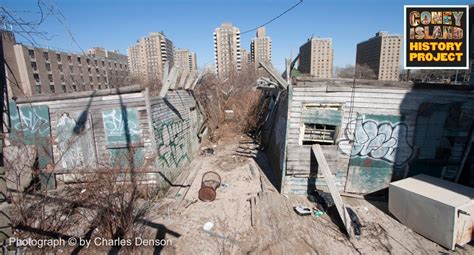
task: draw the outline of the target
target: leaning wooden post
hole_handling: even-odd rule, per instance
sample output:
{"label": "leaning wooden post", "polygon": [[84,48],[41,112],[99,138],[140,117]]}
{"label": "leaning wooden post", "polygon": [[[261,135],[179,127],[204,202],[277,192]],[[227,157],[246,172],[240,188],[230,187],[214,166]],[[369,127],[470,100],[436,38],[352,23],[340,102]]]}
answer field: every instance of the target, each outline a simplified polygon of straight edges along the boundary
{"label": "leaning wooden post", "polygon": [[350,217],[346,208],[343,202],[339,192],[335,184],[329,167],[327,163],[321,147],[318,143],[312,146],[312,150],[315,156],[318,163],[318,169],[323,173],[324,177],[332,198],[337,209],[339,215],[345,227],[349,237],[352,237],[353,233],[353,230]]}

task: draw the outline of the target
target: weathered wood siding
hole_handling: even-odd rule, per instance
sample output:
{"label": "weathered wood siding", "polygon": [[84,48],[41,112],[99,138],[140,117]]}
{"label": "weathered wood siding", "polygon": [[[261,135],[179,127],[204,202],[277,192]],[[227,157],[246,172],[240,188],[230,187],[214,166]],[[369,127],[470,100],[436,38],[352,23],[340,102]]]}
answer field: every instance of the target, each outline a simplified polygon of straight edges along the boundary
{"label": "weathered wood siding", "polygon": [[[359,193],[368,193],[387,186],[391,179],[398,179],[415,172],[430,172],[430,166],[436,165],[444,175],[453,170],[446,180],[459,173],[458,169],[451,169],[450,165],[456,166],[464,151],[474,114],[474,94],[471,90],[461,91],[441,89],[420,89],[409,87],[380,86],[357,84],[353,91],[350,86],[337,86],[308,83],[301,83],[293,87],[292,95],[289,100],[289,120],[286,176],[284,178],[284,193],[304,194],[315,185],[319,188],[325,189],[321,174],[317,174],[317,162],[311,157],[311,145],[301,145],[301,134],[305,116],[304,104],[341,104],[342,118],[338,125],[337,139],[333,145],[323,145],[323,151],[340,190]],[[450,151],[446,159],[440,162],[436,162],[442,146]],[[446,105],[443,117],[437,115],[436,111],[440,105]],[[454,128],[449,127],[450,118],[454,118],[458,126]],[[427,156],[423,158],[417,154],[424,151]],[[433,126],[442,127],[435,130]],[[426,151],[429,146],[432,151]],[[447,141],[451,143],[443,145]]]}
{"label": "weathered wood siding", "polygon": [[[116,152],[127,148],[126,142],[119,144],[108,141],[108,134],[123,134],[126,130],[136,132],[137,141],[131,141],[130,145],[140,154],[142,164],[151,159],[154,151],[151,145],[151,135],[147,119],[144,91],[124,94],[62,100],[49,101],[18,104],[20,108],[26,105],[34,106],[44,105],[49,109],[49,119],[51,130],[54,169],[58,172],[84,168],[92,168],[104,166],[111,166],[112,157],[121,154]],[[136,112],[136,119],[128,121],[128,126],[123,124],[125,117],[120,115],[123,107]],[[117,113],[118,118],[109,119],[112,123],[107,123],[107,113]],[[85,140],[79,143],[75,141],[87,136]],[[78,137],[71,137],[71,132],[75,133]],[[69,131],[67,137],[61,134]]]}
{"label": "weathered wood siding", "polygon": [[[287,92],[282,92],[276,105],[274,99],[269,102],[272,107],[270,114],[269,119],[265,124],[262,131],[263,143],[265,147],[265,151],[273,172],[274,177],[278,180],[275,184],[277,189],[281,190],[281,181],[284,174],[283,170],[285,167],[285,155],[286,137],[288,113],[288,99]],[[275,98],[277,95],[275,92]]]}
{"label": "weathered wood siding", "polygon": [[[134,168],[147,172],[147,179],[156,180],[164,187],[174,180],[197,153],[200,141],[197,134],[203,123],[202,115],[191,91],[180,90],[168,92],[165,98],[150,98],[147,91],[138,88],[125,93],[115,94],[103,91],[98,95],[78,93],[78,97],[57,95],[53,100],[42,97],[23,99],[17,104],[12,101],[10,105],[12,124],[10,141],[36,145],[41,160],[40,169],[46,168],[58,178],[65,181],[75,173],[93,171],[98,168],[116,167],[125,168],[133,164]],[[130,157],[129,149],[133,150],[133,158]],[[46,147],[40,151],[40,147]]]}
{"label": "weathered wood siding", "polygon": [[183,171],[197,153],[200,141],[198,137],[198,132],[203,123],[202,115],[191,91],[179,90],[168,92],[165,98],[154,97],[150,99],[151,111],[151,119],[154,136],[155,148],[156,153],[155,160],[155,166],[161,170],[161,177],[166,181],[159,184],[165,189],[171,185]]}
{"label": "weathered wood siding", "polygon": [[168,91],[166,98],[151,98],[151,105],[152,119],[155,138],[157,155],[156,160],[157,167],[164,168],[177,168],[186,165],[190,162],[197,151],[199,140],[197,134],[198,129],[202,123],[202,118],[191,91],[180,90],[178,91]]}

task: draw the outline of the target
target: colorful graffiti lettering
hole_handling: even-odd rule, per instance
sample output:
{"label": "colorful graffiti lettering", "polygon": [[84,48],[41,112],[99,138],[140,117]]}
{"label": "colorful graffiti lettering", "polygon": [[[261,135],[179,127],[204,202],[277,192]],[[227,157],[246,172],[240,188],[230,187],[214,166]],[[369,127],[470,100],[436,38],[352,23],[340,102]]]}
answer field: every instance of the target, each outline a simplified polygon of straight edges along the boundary
{"label": "colorful graffiti lettering", "polygon": [[169,121],[162,123],[160,123],[158,127],[155,127],[155,131],[158,150],[158,154],[157,163],[159,167],[179,167],[182,162],[189,162],[188,151],[187,139],[186,129],[188,122],[183,120],[178,120],[176,121]]}
{"label": "colorful graffiti lettering", "polygon": [[[385,120],[378,120],[367,118],[361,116],[349,122],[345,130],[344,137],[338,141],[339,148],[344,154],[352,156],[365,157],[375,159],[383,160],[387,162],[392,163],[396,166],[401,166],[406,164],[410,159],[413,153],[413,148],[408,139],[408,126],[403,122],[392,122]],[[355,123],[355,130],[348,127],[354,125]],[[403,153],[399,152],[403,149]]]}

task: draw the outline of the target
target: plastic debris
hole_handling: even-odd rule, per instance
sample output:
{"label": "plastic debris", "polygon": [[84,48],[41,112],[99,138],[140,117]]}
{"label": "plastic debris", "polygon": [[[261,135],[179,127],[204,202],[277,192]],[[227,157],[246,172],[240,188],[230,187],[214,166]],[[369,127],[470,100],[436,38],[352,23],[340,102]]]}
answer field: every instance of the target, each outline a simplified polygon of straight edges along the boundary
{"label": "plastic debris", "polygon": [[294,209],[298,215],[302,216],[307,215],[311,215],[312,211],[311,208],[301,205],[296,205],[298,206],[294,206]]}
{"label": "plastic debris", "polygon": [[324,215],[326,213],[323,211],[319,210],[315,208],[313,208],[313,216],[314,216],[318,218]]}
{"label": "plastic debris", "polygon": [[206,222],[203,226],[203,230],[207,231],[211,231],[214,226],[214,223],[212,222]]}

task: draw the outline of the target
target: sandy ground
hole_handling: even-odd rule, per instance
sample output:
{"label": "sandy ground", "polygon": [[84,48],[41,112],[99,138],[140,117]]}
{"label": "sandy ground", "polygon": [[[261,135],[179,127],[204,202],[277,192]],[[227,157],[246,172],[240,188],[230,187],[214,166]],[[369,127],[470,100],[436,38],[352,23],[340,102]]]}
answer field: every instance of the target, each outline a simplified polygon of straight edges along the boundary
{"label": "sandy ground", "polygon": [[[147,220],[157,226],[148,229],[152,237],[169,239],[172,244],[161,249],[155,249],[153,253],[172,254],[392,254],[442,254],[451,253],[474,254],[473,246],[468,245],[463,249],[459,248],[453,252],[445,249],[412,231],[391,217],[385,211],[386,203],[378,202],[369,202],[363,199],[351,198],[344,198],[345,202],[353,208],[361,220],[362,225],[360,237],[349,240],[327,214],[320,217],[297,215],[293,210],[294,205],[300,204],[315,207],[305,196],[293,196],[289,197],[279,194],[271,184],[262,170],[252,157],[234,156],[239,146],[239,140],[246,139],[239,136],[222,141],[215,148],[215,155],[199,156],[193,161],[191,171],[196,171],[190,187],[181,189],[179,196],[165,198],[159,206],[150,213]],[[212,202],[203,202],[198,200],[198,191],[201,185],[201,177],[207,171],[215,171],[221,176],[224,186],[218,187],[216,200]],[[213,227],[210,232],[203,231],[203,225],[208,222],[213,222]]]}

